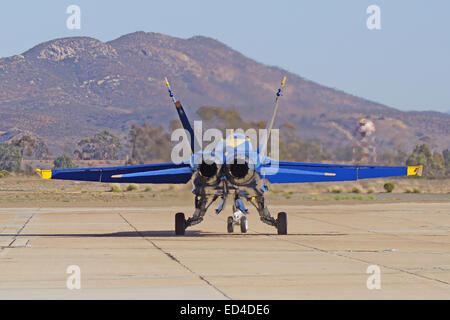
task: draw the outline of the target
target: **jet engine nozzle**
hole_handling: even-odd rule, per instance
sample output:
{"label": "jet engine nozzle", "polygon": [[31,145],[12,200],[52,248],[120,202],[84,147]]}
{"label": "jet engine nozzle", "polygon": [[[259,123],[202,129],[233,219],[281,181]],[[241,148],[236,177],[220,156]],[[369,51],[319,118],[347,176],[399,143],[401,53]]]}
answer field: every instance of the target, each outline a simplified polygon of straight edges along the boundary
{"label": "jet engine nozzle", "polygon": [[211,163],[202,162],[199,166],[199,169],[198,169],[201,176],[207,178],[211,178],[218,174],[218,166],[215,162]]}
{"label": "jet engine nozzle", "polygon": [[222,165],[220,159],[211,156],[203,158],[201,163],[197,167],[197,176],[201,181],[207,185],[211,186],[219,183],[222,169]]}
{"label": "jet engine nozzle", "polygon": [[254,177],[255,173],[255,169],[253,164],[248,161],[250,160],[246,157],[235,157],[232,163],[227,163],[227,175],[229,180],[233,183],[237,185],[245,185],[252,181]]}

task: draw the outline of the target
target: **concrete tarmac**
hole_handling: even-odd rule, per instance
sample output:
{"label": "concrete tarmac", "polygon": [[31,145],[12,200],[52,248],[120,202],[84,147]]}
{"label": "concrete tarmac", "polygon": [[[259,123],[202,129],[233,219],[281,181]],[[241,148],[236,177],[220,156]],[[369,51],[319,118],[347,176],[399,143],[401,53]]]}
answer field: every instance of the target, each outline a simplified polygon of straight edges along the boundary
{"label": "concrete tarmac", "polygon": [[[249,233],[241,234],[237,225],[234,234],[226,234],[226,211],[217,217],[211,209],[204,222],[187,230],[186,236],[174,237],[174,214],[179,211],[192,212],[183,207],[119,208],[88,207],[82,208],[0,208],[0,299],[450,299],[450,207],[448,203],[365,203],[355,204],[269,206],[272,212],[284,211],[288,213],[288,236],[278,236],[275,228],[262,224],[254,210],[249,215]],[[67,289],[67,279],[73,276],[66,271],[71,264],[79,267],[81,289]],[[368,289],[368,266],[379,266],[380,289]]]}

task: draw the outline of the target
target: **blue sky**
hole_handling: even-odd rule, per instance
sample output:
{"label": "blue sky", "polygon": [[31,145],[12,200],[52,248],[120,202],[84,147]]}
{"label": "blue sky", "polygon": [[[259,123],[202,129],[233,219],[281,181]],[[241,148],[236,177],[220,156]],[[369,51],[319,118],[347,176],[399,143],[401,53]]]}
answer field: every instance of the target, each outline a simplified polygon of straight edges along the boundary
{"label": "blue sky", "polygon": [[[106,42],[124,34],[140,30],[157,32],[184,38],[199,35],[209,36],[221,41],[249,57],[266,64],[279,66],[316,82],[403,110],[427,110],[450,111],[450,1],[442,0],[429,1],[409,0],[384,1],[380,0],[310,1],[288,0],[269,1],[263,0],[221,0],[177,0],[165,1],[143,0],[114,1],[98,0],[57,0],[17,1],[2,1],[0,8],[0,56],[5,57],[20,53],[41,42],[60,37],[75,36],[91,36]],[[81,30],[66,29],[66,8],[73,3],[81,7]],[[381,30],[368,30],[366,8],[373,3],[381,8]]]}

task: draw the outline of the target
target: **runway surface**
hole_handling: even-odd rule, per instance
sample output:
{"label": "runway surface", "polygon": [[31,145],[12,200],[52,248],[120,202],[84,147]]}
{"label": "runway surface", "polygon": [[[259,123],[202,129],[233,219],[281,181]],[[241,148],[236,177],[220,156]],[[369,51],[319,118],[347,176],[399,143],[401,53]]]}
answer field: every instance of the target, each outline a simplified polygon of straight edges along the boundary
{"label": "runway surface", "polygon": [[[450,208],[448,203],[376,203],[372,204],[352,204],[270,207],[273,212],[288,211],[288,236],[276,235],[276,229],[261,223],[253,211],[249,216],[249,232],[242,235],[236,226],[234,234],[226,234],[226,213],[216,216],[213,211],[208,213],[204,222],[188,230],[185,237],[175,237],[173,232],[174,214],[179,211],[190,212],[191,208],[158,207],[146,208],[0,208],[0,299],[186,299],[443,299],[450,299]],[[66,283],[69,276],[66,272],[69,265],[80,266],[81,289],[68,290]],[[366,269],[373,264],[380,268],[381,288],[369,290],[366,283],[370,275]]]}

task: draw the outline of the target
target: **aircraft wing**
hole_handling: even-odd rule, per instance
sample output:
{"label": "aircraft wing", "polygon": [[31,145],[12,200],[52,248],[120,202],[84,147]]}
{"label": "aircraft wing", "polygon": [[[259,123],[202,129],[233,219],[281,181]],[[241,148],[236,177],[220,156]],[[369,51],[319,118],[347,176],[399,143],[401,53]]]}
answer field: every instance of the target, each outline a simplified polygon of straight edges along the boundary
{"label": "aircraft wing", "polygon": [[82,181],[90,181],[110,183],[129,183],[180,184],[186,183],[192,178],[192,171],[189,164],[162,163],[160,164],[152,164],[132,166],[113,167],[69,169],[53,170],[42,170],[38,169],[37,172],[41,174],[42,178],[47,179],[75,180]]}
{"label": "aircraft wing", "polygon": [[365,166],[341,165],[331,164],[302,163],[295,162],[272,162],[270,166],[263,166],[260,170],[260,174],[272,183],[291,183],[314,182],[339,181],[347,181],[372,178],[418,175],[422,175],[422,166],[373,166],[369,165]]}

